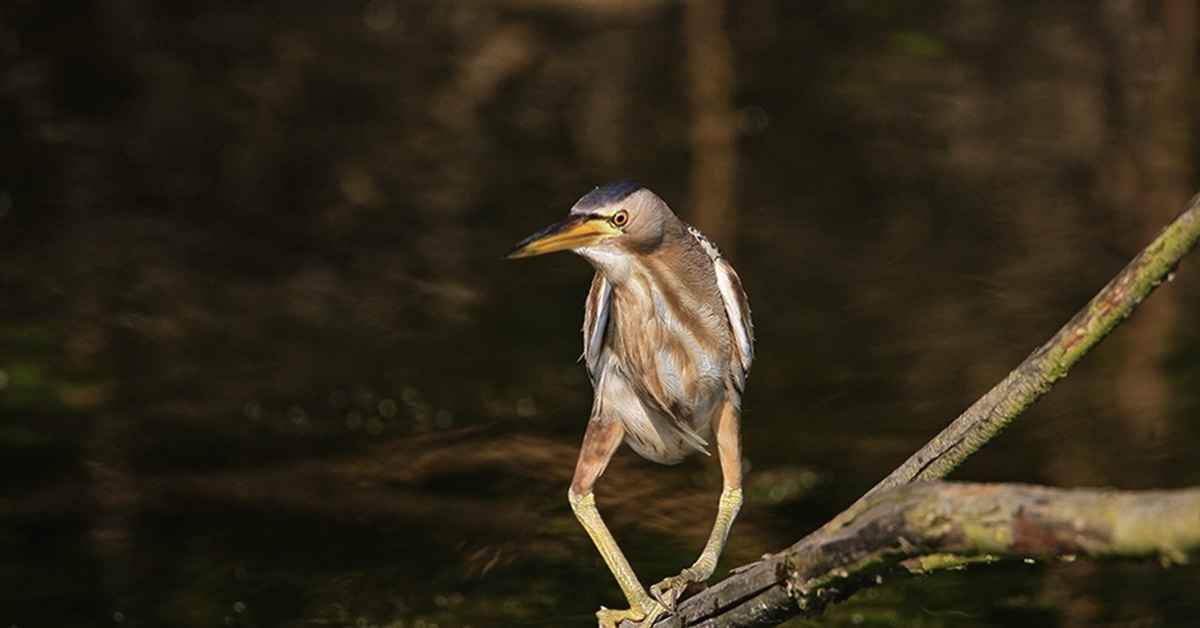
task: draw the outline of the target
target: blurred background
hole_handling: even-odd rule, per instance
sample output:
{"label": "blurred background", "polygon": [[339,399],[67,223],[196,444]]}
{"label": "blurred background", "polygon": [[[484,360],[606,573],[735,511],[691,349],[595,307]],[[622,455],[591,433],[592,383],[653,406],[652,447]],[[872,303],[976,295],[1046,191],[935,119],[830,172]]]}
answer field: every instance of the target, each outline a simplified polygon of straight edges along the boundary
{"label": "blurred background", "polygon": [[[621,593],[566,503],[565,492],[591,402],[578,333],[592,269],[572,254],[502,263],[509,246],[557,218],[595,185],[630,177],[653,189],[721,246],[738,267],[754,310],[758,358],[748,384],[743,423],[749,494],[717,575],[796,541],[854,500],[1041,344],[1136,254],[1200,187],[1198,5],[1190,0],[589,2],[196,2],[4,0],[0,23],[0,626],[584,626],[599,605],[620,606]],[[1145,489],[1200,485],[1200,263],[1195,256],[1050,394],[953,476],[957,479]],[[1200,569],[1147,562],[996,565],[883,585],[790,626],[1175,626],[1200,622]],[[712,458],[659,467],[623,449],[597,487],[600,506],[645,583],[676,573],[695,558],[708,532],[721,483]]]}

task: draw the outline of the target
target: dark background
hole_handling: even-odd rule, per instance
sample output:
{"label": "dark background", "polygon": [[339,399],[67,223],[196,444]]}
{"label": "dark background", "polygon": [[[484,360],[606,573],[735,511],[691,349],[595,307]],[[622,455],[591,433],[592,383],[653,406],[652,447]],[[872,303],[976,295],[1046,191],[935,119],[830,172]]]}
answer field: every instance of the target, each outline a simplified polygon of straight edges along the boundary
{"label": "dark background", "polygon": [[[790,544],[850,503],[1044,341],[1166,224],[1198,187],[1197,6],[1189,0],[1135,1],[534,2],[2,2],[0,17],[0,626],[586,626],[598,605],[619,606],[621,594],[564,500],[592,395],[579,356],[581,311],[591,269],[571,254],[510,263],[498,259],[514,242],[564,214],[577,197],[606,181],[633,177],[654,190],[724,247],[741,273],[755,316],[758,355],[744,405],[749,494],[718,573]],[[961,479],[1143,489],[1199,485],[1200,265],[1193,258],[1042,402],[953,476]],[[996,565],[884,585],[798,624],[941,626],[1166,626],[1200,621],[1196,567],[1077,563]],[[622,450],[598,486],[599,505],[645,583],[676,573],[699,552],[714,513],[720,477],[711,458],[661,468]]]}

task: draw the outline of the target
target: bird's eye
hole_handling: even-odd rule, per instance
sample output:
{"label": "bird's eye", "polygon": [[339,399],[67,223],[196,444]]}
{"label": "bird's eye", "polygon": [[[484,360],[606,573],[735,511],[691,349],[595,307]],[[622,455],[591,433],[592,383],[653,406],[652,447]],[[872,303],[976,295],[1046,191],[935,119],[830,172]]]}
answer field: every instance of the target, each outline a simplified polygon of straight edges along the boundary
{"label": "bird's eye", "polygon": [[628,223],[629,217],[628,211],[621,210],[612,215],[610,220],[613,225],[617,227],[622,227]]}

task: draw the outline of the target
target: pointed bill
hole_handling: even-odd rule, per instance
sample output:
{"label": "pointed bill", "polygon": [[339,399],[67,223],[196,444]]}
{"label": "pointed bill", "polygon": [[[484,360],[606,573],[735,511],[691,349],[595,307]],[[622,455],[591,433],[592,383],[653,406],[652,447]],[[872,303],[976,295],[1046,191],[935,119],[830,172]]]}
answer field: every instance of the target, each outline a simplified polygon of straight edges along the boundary
{"label": "pointed bill", "polygon": [[594,245],[603,240],[621,234],[620,230],[610,224],[604,217],[593,214],[570,214],[570,215],[521,241],[505,255],[505,259],[513,259],[534,256],[558,251],[575,249]]}

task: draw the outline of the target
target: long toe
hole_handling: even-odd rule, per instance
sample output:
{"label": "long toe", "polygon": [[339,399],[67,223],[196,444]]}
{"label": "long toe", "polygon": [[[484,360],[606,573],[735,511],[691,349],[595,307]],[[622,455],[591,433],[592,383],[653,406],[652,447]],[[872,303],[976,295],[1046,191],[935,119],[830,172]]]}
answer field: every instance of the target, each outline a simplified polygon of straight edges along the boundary
{"label": "long toe", "polygon": [[599,628],[617,628],[624,620],[637,623],[644,628],[648,628],[665,612],[665,608],[658,603],[651,600],[647,608],[632,608],[621,610],[608,609],[603,607],[596,613]]}
{"label": "long toe", "polygon": [[681,595],[691,584],[706,581],[707,577],[698,573],[693,568],[686,568],[678,576],[669,577],[650,587],[650,594],[665,608],[673,612]]}

